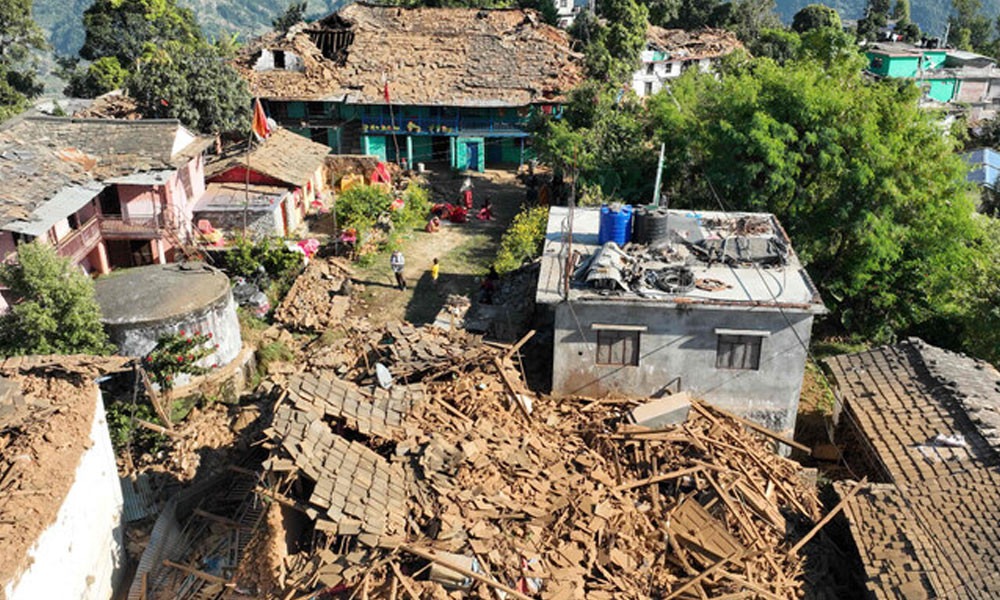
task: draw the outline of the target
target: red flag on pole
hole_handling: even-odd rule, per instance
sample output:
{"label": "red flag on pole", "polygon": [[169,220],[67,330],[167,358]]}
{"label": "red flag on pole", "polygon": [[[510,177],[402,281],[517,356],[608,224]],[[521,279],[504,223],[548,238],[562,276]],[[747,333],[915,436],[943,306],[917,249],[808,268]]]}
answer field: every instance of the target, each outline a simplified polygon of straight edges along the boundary
{"label": "red flag on pole", "polygon": [[271,128],[268,122],[260,101],[258,97],[255,101],[254,111],[252,123],[252,131],[258,139],[266,139],[271,133]]}
{"label": "red flag on pole", "polygon": [[390,102],[390,96],[388,83],[387,81],[384,85],[384,98],[386,103],[389,104]]}

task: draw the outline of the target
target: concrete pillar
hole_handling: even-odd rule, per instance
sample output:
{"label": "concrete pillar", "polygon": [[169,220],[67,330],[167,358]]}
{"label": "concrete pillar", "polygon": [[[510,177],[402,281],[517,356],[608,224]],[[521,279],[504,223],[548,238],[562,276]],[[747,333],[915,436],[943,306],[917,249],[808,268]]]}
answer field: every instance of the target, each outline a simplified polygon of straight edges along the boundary
{"label": "concrete pillar", "polygon": [[407,166],[412,169],[413,167],[413,153],[412,136],[407,135],[406,140]]}
{"label": "concrete pillar", "polygon": [[523,167],[524,163],[524,138],[520,138],[520,148],[519,163],[519,167]]}
{"label": "concrete pillar", "polygon": [[96,247],[97,255],[97,264],[96,266],[99,274],[103,275],[109,273],[111,269],[109,261],[105,242],[101,240]]}
{"label": "concrete pillar", "polygon": [[166,259],[164,249],[164,243],[160,240],[154,240],[156,239],[150,241],[154,261],[160,264],[166,264]]}

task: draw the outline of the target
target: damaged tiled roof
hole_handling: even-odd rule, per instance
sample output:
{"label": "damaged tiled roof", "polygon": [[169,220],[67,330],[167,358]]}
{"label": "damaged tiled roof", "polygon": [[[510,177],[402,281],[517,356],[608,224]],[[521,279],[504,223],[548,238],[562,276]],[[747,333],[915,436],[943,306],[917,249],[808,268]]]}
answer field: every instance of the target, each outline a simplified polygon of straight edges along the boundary
{"label": "damaged tiled roof", "polygon": [[403,540],[406,515],[406,476],[400,464],[390,462],[363,444],[348,440],[337,434],[312,412],[305,411],[284,402],[276,408],[272,426],[269,430],[271,437],[281,448],[265,462],[265,468],[276,471],[297,469],[315,484],[309,500],[317,528],[338,535],[356,536],[360,542],[370,547],[395,545]]}
{"label": "damaged tiled roof", "polygon": [[366,393],[351,383],[325,375],[310,373],[290,377],[287,387],[289,398],[296,408],[310,413],[319,418],[331,418],[364,435],[375,435],[387,439],[398,437],[402,432],[403,421],[415,403],[422,399],[423,393],[419,386],[393,387],[389,390],[377,388],[374,393]]}
{"label": "damaged tiled roof", "polygon": [[869,459],[880,467],[887,482],[870,485],[849,501],[845,510],[867,574],[867,587],[877,597],[907,597],[990,598],[1000,596],[1000,475],[996,470],[1000,457],[996,425],[1000,399],[1000,373],[986,363],[930,346],[920,340],[912,339],[894,346],[885,346],[862,353],[835,357],[826,361],[836,379],[848,422],[860,435]]}
{"label": "damaged tiled roof", "polygon": [[[288,100],[342,100],[363,104],[383,104],[386,79],[392,103],[457,106],[521,106],[558,99],[582,80],[581,55],[570,50],[568,33],[540,22],[535,11],[515,9],[425,8],[404,8],[355,3],[327,18],[284,35],[269,34],[248,45],[237,65],[246,77],[255,96]],[[310,33],[347,29],[354,35],[341,65],[325,57],[310,39]],[[281,49],[295,54],[303,63],[304,71],[253,70],[262,49]]]}
{"label": "damaged tiled roof", "polygon": [[723,56],[744,47],[735,34],[723,29],[705,29],[694,31],[688,31],[681,29],[666,29],[661,27],[650,25],[647,30],[647,44],[650,49],[658,50],[668,53],[671,59],[690,59],[713,58]]}
{"label": "damaged tiled roof", "polygon": [[278,128],[265,140],[250,151],[248,157],[245,150],[239,149],[206,165],[206,180],[235,167],[245,166],[248,162],[251,170],[274,178],[293,186],[300,186],[311,179],[318,168],[324,164],[324,160],[331,150],[329,146],[317,143],[284,128]]}
{"label": "damaged tiled roof", "polygon": [[31,213],[63,189],[117,176],[152,170],[177,168],[199,154],[213,140],[194,136],[174,119],[126,121],[48,117],[26,117],[8,122],[0,131],[0,179],[5,183],[0,195],[0,225],[30,218]]}

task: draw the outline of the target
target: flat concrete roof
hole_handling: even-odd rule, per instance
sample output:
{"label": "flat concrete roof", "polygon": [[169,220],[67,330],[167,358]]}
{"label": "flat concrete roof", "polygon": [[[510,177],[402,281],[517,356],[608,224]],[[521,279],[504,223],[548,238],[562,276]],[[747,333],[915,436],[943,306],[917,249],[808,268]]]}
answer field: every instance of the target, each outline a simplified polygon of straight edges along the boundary
{"label": "flat concrete roof", "polygon": [[154,265],[114,271],[109,275],[98,278],[95,282],[96,297],[102,312],[102,322],[107,325],[139,324],[166,320],[203,309],[216,303],[230,293],[230,281],[224,273],[200,262]]}
{"label": "flat concrete roof", "polygon": [[292,191],[285,187],[256,184],[247,185],[242,183],[207,183],[205,192],[195,205],[194,212],[241,212],[245,209],[251,212],[271,212],[275,210],[284,196]]}
{"label": "flat concrete roof", "polygon": [[[682,293],[669,293],[654,289],[594,289],[570,275],[569,301],[578,302],[613,303],[649,303],[690,307],[787,310],[823,314],[827,311],[817,290],[792,249],[785,233],[774,216],[767,213],[726,213],[715,211],[695,211],[669,210],[668,222],[673,240],[670,244],[672,260],[666,261],[637,261],[653,269],[683,264],[692,270],[696,282],[721,283],[724,287],[712,291],[697,287]],[[698,237],[707,240],[732,239],[739,236],[723,231],[717,223],[730,224],[744,218],[755,219],[770,230],[742,237],[773,238],[782,242],[787,251],[782,265],[759,266],[707,262],[680,240]],[[565,300],[566,258],[570,249],[565,233],[570,213],[568,207],[550,207],[536,297],[537,303],[556,304]],[[602,247],[598,243],[600,211],[597,207],[575,208],[573,216],[572,252],[581,254],[580,265]],[[626,245],[626,254],[639,250]]]}

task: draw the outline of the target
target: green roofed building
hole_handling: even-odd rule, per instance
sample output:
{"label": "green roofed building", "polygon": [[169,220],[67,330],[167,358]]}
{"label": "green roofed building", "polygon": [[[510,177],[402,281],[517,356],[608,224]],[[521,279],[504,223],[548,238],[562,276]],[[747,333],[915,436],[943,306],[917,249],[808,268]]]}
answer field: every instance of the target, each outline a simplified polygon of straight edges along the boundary
{"label": "green roofed building", "polygon": [[878,77],[913,79],[924,92],[923,101],[928,104],[967,105],[975,118],[989,118],[995,115],[994,101],[1000,98],[1000,74],[993,59],[983,55],[947,48],[927,48],[901,43],[876,43],[866,53],[868,60],[868,72]]}

